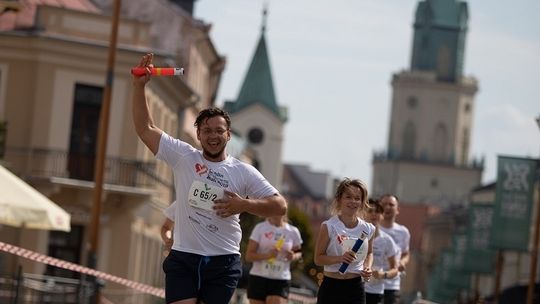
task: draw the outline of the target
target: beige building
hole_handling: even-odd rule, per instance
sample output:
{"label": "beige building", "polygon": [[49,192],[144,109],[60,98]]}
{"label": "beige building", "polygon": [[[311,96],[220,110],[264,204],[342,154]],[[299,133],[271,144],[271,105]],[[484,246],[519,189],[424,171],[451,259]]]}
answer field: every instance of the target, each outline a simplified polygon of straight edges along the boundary
{"label": "beige building", "polygon": [[[72,217],[70,233],[17,229],[0,225],[0,241],[9,243],[79,264],[86,264],[94,183],[95,154],[98,126],[105,80],[109,37],[111,25],[110,18],[91,2],[79,0],[59,4],[55,1],[40,1],[41,6],[30,0],[19,12],[10,11],[0,16],[0,121],[7,122],[7,136],[3,164],[70,213]],[[175,24],[177,33],[168,48],[160,47],[152,33],[156,25],[152,20],[138,21],[133,18],[122,18],[119,30],[104,173],[103,203],[99,230],[98,269],[117,276],[159,287],[164,284],[161,264],[164,254],[159,231],[163,218],[162,211],[173,199],[172,175],[165,164],[157,161],[137,137],[132,127],[131,114],[131,78],[129,71],[145,52],[154,52],[156,66],[180,65],[188,71],[187,77],[156,77],[148,85],[147,96],[156,124],[170,134],[195,144],[193,116],[200,108],[213,104],[224,61],[216,52],[208,35],[209,26],[185,13],[174,4],[161,1],[161,5],[169,4],[169,9],[181,23]],[[20,263],[25,273],[46,274],[78,278],[78,274],[0,253],[0,273],[13,273]],[[153,298],[108,281],[102,294],[116,303],[148,303]]]}

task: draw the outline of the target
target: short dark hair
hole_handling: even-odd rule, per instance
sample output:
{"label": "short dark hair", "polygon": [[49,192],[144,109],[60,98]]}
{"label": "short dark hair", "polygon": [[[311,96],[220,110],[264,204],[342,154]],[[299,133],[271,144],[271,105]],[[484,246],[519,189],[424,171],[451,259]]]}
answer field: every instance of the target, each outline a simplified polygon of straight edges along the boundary
{"label": "short dark hair", "polygon": [[399,204],[399,198],[394,194],[387,193],[382,195],[381,195],[379,199],[380,202],[383,198],[388,197],[394,197]]}
{"label": "short dark hair", "polygon": [[226,121],[227,125],[227,128],[230,129],[231,125],[231,120],[229,114],[221,109],[220,109],[216,107],[211,107],[203,110],[199,112],[199,113],[194,124],[194,126],[198,129],[202,123],[206,121],[208,119],[214,117],[219,116],[223,117]]}
{"label": "short dark hair", "polygon": [[376,213],[384,213],[384,209],[382,205],[381,204],[379,199],[371,198],[369,198],[368,201],[368,208],[373,209],[374,209]]}

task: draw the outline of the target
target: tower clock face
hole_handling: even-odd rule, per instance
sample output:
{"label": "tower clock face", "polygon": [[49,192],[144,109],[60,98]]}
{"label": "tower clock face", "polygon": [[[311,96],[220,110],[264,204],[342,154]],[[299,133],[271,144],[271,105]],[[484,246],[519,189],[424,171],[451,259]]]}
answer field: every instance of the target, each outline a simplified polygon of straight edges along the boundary
{"label": "tower clock face", "polygon": [[247,135],[248,141],[252,144],[260,144],[263,142],[264,138],[264,133],[261,129],[257,127],[254,127],[249,130]]}

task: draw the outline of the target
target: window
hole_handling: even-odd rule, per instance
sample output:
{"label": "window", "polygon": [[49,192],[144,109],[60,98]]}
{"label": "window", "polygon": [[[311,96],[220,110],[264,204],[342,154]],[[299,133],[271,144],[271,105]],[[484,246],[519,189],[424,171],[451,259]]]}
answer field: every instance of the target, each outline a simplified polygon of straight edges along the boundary
{"label": "window", "polygon": [[405,126],[403,135],[402,152],[402,156],[405,158],[414,158],[415,154],[416,136],[416,132],[414,124],[412,121],[408,121]]}
{"label": "window", "polygon": [[447,148],[448,134],[446,126],[442,123],[438,123],[434,131],[433,150],[433,156],[434,160],[439,161],[444,161],[446,157]]}
{"label": "window", "polygon": [[76,83],[75,87],[73,112],[72,119],[70,137],[68,168],[70,178],[84,180],[93,180],[94,176],[94,163],[97,144],[98,128],[101,106],[103,89],[100,87]]}
{"label": "window", "polygon": [[413,109],[415,109],[417,107],[418,101],[416,97],[412,96],[410,96],[407,100],[407,104],[408,108]]}
{"label": "window", "polygon": [[451,69],[451,60],[450,56],[451,56],[449,48],[445,45],[443,45],[438,49],[437,56],[437,73],[439,77],[446,78],[450,77]]}
{"label": "window", "polygon": [[467,162],[469,150],[469,144],[470,138],[469,140],[470,135],[469,134],[469,130],[466,128],[464,128],[463,131],[462,145],[461,158],[461,162],[462,164],[466,164]]}
{"label": "window", "polygon": [[466,102],[468,103],[465,103],[464,107],[464,111],[467,115],[470,111],[471,109],[471,107],[470,103]]}

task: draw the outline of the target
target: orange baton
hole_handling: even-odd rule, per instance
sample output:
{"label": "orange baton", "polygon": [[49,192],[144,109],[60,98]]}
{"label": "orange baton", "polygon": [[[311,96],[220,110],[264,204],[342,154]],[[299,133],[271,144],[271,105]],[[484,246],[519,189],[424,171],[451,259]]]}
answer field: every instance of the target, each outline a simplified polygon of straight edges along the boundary
{"label": "orange baton", "polygon": [[[184,74],[184,70],[183,68],[163,67],[165,68],[155,67],[154,68],[150,68],[151,74],[151,75],[156,76],[173,76],[182,75]],[[146,73],[146,68],[140,67],[136,67],[138,68],[132,68],[130,73],[136,76],[144,76]]]}

